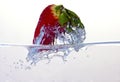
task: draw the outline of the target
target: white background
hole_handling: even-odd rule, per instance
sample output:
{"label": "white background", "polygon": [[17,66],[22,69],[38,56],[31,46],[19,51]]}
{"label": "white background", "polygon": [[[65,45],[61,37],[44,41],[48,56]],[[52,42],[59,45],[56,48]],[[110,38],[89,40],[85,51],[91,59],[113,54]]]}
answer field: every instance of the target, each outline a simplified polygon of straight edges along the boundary
{"label": "white background", "polygon": [[[86,34],[86,38],[85,42],[107,41],[120,41],[120,4],[119,0],[48,0],[0,0],[0,43],[27,44],[32,44],[32,41],[34,33],[40,14],[45,7],[50,4],[62,4],[67,8],[77,13],[77,14],[81,19],[81,20],[85,26]],[[79,51],[78,53],[74,52],[68,57],[68,61],[69,62],[65,63],[58,59],[60,58],[54,58],[54,60],[49,64],[40,63],[40,61],[35,68],[34,66],[31,70],[24,71],[26,70],[19,69],[15,69],[14,71],[14,66],[13,62],[11,65],[11,62],[19,61],[20,58],[25,58],[27,53],[26,49],[13,47],[14,48],[0,48],[0,76],[1,82],[44,82],[42,81],[49,82],[120,82],[120,47],[118,46],[100,46],[98,47],[94,46],[89,48],[85,51]]]}

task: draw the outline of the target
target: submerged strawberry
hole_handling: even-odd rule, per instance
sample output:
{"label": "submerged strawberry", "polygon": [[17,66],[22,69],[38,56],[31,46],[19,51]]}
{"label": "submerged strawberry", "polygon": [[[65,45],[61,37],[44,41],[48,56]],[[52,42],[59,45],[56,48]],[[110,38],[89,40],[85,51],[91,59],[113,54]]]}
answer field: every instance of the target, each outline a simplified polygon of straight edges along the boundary
{"label": "submerged strawberry", "polygon": [[46,45],[50,45],[55,43],[55,39],[61,34],[63,34],[68,33],[68,34],[75,31],[76,30],[78,30],[74,28],[77,28],[84,29],[84,25],[81,22],[78,16],[73,12],[63,7],[63,5],[56,5],[52,4],[54,5],[50,5],[45,8],[40,16],[36,29],[34,35],[33,44],[39,44]]}

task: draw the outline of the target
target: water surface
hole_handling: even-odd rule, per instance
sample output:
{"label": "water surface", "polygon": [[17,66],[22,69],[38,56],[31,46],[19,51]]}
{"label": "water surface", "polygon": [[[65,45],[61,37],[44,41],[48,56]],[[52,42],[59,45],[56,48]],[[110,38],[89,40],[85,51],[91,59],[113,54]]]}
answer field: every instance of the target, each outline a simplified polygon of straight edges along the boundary
{"label": "water surface", "polygon": [[[63,59],[63,53],[61,58],[61,56],[55,56],[52,58],[51,59],[49,63],[47,62],[49,61],[48,59],[40,60],[35,64],[31,64],[31,62],[26,60],[26,57],[28,57],[28,53],[29,53],[28,49],[26,47],[16,46],[6,46],[8,47],[2,46],[0,48],[0,74],[1,82],[26,82],[24,81],[31,82],[102,82],[119,82],[120,80],[120,54],[119,56],[120,50],[120,46],[117,41],[116,45],[115,43],[108,43],[110,44],[105,43],[101,45],[88,45],[90,46],[80,48],[78,52],[77,52],[73,50],[66,56],[65,61]],[[95,43],[93,44],[97,44],[99,43]]]}

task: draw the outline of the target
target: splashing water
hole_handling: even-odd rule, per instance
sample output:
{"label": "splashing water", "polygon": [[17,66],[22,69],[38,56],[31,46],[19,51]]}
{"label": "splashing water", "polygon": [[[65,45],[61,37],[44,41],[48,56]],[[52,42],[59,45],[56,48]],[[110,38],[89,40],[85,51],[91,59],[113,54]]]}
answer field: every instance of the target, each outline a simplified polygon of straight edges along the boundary
{"label": "splashing water", "polygon": [[[89,46],[98,45],[120,45],[120,41],[113,41],[109,42],[100,42],[86,43],[71,44],[69,45],[70,44],[66,45],[68,44],[62,45],[47,46],[39,45],[40,46],[34,45],[34,48],[32,45],[32,48],[28,47],[29,52],[27,57],[27,61],[31,61],[31,64],[35,64],[41,60],[46,60],[46,59],[50,61],[53,57],[61,57],[65,62],[66,57],[70,54],[70,52],[74,51],[78,52],[80,50],[78,49],[84,48]],[[47,51],[39,51],[39,49],[50,49]]]}
{"label": "splashing water", "polygon": [[[49,61],[54,57],[61,57],[64,61],[67,55],[68,56],[69,54],[72,50],[79,51],[80,48],[84,46],[78,44],[82,43],[85,39],[85,33],[86,35],[85,30],[86,29],[76,28],[74,26],[74,31],[73,31],[69,33],[65,32],[67,33],[61,33],[57,32],[58,35],[53,44],[55,45],[45,45],[43,48],[43,46],[38,44],[38,46],[34,47],[32,47],[28,48],[29,52],[27,58],[28,61],[31,61],[31,64],[35,63],[33,64],[35,64],[41,60],[43,60],[48,59]],[[36,43],[39,42],[40,42],[40,41],[42,37],[43,36],[39,36],[37,39]]]}
{"label": "splashing water", "polygon": [[[60,28],[58,27],[59,28],[54,31],[56,31],[58,35],[53,44],[55,45],[39,45],[39,41],[40,43],[43,36],[42,35],[42,31],[39,37],[37,38],[35,46],[28,47],[29,52],[27,58],[26,57],[27,61],[31,62],[31,64],[35,64],[40,61],[43,60],[49,60],[49,61],[54,57],[59,57],[63,59],[64,60],[66,60],[66,57],[73,51],[74,51],[78,52],[79,50],[80,49],[85,46],[87,45],[100,44],[109,44],[111,43],[112,45],[112,42],[103,42],[91,43],[81,43],[85,40],[86,36],[85,29],[77,28],[77,27],[75,28],[74,26],[74,31],[73,31],[69,33],[66,32],[65,34],[63,33],[59,33],[58,29]],[[118,42],[113,42],[114,43],[120,43]],[[44,26],[43,29],[44,31]]]}
{"label": "splashing water", "polygon": [[[58,57],[63,59],[64,60],[65,60],[67,56],[68,56],[70,52],[75,51],[79,51],[79,49],[84,48],[89,46],[100,45],[105,45],[103,46],[108,45],[120,46],[120,41],[109,41],[107,42],[99,42],[83,43],[73,44],[57,45],[28,45],[12,44],[0,44],[0,47],[9,46],[9,47],[13,47],[18,48],[16,47],[20,48],[18,47],[23,47],[28,49],[28,55],[26,59],[27,59],[28,63],[25,61],[24,62],[20,59],[19,64],[18,65],[18,62],[16,63],[16,60],[14,63],[16,67],[16,64],[17,64],[17,66],[16,68],[18,68],[18,67],[21,68],[21,67],[26,69],[30,69],[32,64],[33,65],[34,65],[41,60],[48,60],[48,64],[50,60],[54,57]],[[39,51],[39,49],[50,49],[46,51]],[[20,64],[21,65],[23,65],[19,67],[19,65]],[[30,65],[29,63],[30,61]]]}

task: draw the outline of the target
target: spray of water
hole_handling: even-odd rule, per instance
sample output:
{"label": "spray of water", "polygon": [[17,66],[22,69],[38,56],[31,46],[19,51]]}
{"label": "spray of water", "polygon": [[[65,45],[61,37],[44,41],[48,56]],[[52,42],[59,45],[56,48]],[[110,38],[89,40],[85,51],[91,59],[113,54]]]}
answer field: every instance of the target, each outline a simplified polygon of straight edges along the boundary
{"label": "spray of water", "polygon": [[[21,59],[19,58],[13,62],[13,64],[15,67],[15,69],[23,69],[27,70],[31,69],[35,64],[36,66],[36,63],[40,62],[40,61],[45,63],[49,63],[52,59],[57,57],[63,59],[63,61],[66,61],[69,56],[69,55],[72,51],[76,51],[76,52],[80,50],[81,49],[86,49],[86,46],[88,49],[90,45],[91,46],[97,45],[97,46],[101,45],[105,46],[106,45],[110,46],[108,45],[120,46],[120,41],[110,41],[106,42],[97,42],[83,43],[69,44],[61,45],[63,44],[57,45],[29,45],[13,44],[0,44],[0,47],[16,47],[14,48],[18,47],[27,48],[28,50],[28,55],[26,54],[28,56],[23,58],[25,59]],[[50,49],[46,51],[39,51],[39,49]],[[72,53],[71,55],[73,55]],[[26,60],[27,58],[27,62]]]}
{"label": "spray of water", "polygon": [[[55,38],[54,45],[48,45],[43,47],[41,44],[41,48],[39,44],[38,44],[39,46],[34,47],[30,47],[28,48],[29,52],[27,58],[28,61],[31,61],[31,64],[35,63],[33,64],[35,64],[41,60],[45,60],[46,59],[50,61],[53,57],[61,57],[64,61],[65,59],[69,54],[72,50],[79,51],[80,48],[84,46],[82,45],[78,45],[81,43],[85,40],[85,30],[80,28],[75,28],[74,26],[74,31],[73,31],[69,33],[65,32],[67,33],[61,33],[57,32],[57,37]],[[44,36],[40,36],[36,39],[36,43],[40,42],[42,37]]]}

